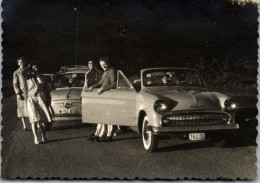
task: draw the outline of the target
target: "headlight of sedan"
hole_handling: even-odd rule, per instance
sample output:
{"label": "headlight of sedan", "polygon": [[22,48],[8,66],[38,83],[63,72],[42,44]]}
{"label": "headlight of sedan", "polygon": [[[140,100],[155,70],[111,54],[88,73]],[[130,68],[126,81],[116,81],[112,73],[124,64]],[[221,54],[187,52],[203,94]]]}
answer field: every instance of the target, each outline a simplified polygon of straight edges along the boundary
{"label": "headlight of sedan", "polygon": [[229,99],[227,100],[226,100],[224,104],[225,108],[225,109],[230,110],[228,111],[235,110],[237,107],[235,101],[233,99]]}
{"label": "headlight of sedan", "polygon": [[155,102],[154,105],[154,109],[158,112],[163,112],[168,110],[168,106],[164,101],[160,100],[159,100]]}

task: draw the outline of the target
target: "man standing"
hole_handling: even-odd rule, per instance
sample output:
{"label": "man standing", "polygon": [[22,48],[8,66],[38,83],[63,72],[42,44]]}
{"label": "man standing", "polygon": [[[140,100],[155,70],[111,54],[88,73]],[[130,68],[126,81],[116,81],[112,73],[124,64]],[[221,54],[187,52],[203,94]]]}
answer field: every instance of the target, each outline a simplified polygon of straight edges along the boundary
{"label": "man standing", "polygon": [[[96,84],[89,88],[91,92],[94,88],[100,88],[97,90],[98,94],[101,94],[105,91],[116,88],[116,71],[111,65],[108,58],[106,57],[101,57],[99,61],[100,61],[100,65],[101,67],[104,71],[103,75],[100,81]],[[107,127],[107,133],[105,137],[105,140],[106,142],[113,141],[113,133],[114,129],[113,125],[109,125],[99,124],[98,123],[96,131],[94,136],[91,137],[91,140],[96,139],[94,140],[98,141],[104,137],[104,134]]]}
{"label": "man standing", "polygon": [[88,67],[91,69],[85,74],[85,80],[84,84],[83,91],[89,91],[89,88],[95,84],[96,84],[101,80],[103,72],[101,71],[95,67],[95,63],[93,61],[89,61],[88,63]]}
{"label": "man standing", "polygon": [[17,59],[17,63],[19,67],[14,73],[13,76],[13,84],[14,90],[16,94],[17,98],[17,114],[18,118],[21,118],[23,126],[23,130],[25,130],[26,132],[27,129],[24,117],[28,117],[27,108],[27,85],[25,80],[21,72],[25,67],[26,62],[25,62],[24,58],[21,57]]}

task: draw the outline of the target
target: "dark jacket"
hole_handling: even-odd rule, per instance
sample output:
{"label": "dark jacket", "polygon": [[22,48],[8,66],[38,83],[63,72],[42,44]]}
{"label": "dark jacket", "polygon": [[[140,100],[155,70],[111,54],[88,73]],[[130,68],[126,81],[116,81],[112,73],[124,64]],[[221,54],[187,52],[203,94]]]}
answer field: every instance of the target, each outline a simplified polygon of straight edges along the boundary
{"label": "dark jacket", "polygon": [[103,72],[98,69],[95,66],[94,68],[88,71],[85,75],[85,79],[84,88],[88,88],[96,84],[101,80]]}

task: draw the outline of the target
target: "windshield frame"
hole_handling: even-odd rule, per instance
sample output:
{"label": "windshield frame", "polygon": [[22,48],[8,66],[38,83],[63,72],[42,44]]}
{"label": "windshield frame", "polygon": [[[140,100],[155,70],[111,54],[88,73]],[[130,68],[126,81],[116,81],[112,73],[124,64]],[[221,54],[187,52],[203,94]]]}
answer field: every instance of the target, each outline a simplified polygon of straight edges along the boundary
{"label": "windshield frame", "polygon": [[205,88],[205,84],[202,78],[198,72],[196,70],[192,69],[183,68],[169,67],[161,67],[157,68],[152,68],[142,69],[140,74],[141,76],[141,85],[142,89],[154,88],[171,87],[184,87],[184,85],[178,85],[162,86],[164,85],[160,86],[145,86],[144,83],[144,73],[148,71],[159,70],[177,70],[182,71],[180,70],[192,72],[196,73],[197,76],[199,81],[201,84],[201,86],[193,85],[195,86],[189,85],[185,85],[188,87],[196,87]]}
{"label": "windshield frame", "polygon": [[[55,89],[70,88],[83,88],[85,81],[85,74],[87,73],[81,72],[65,72],[61,73],[58,73],[54,76],[53,81],[53,85]],[[71,75],[73,74],[77,74],[84,75],[83,77],[84,83],[83,81],[83,86],[73,86],[69,87],[71,86],[56,87],[55,82],[56,78],[62,75]]]}

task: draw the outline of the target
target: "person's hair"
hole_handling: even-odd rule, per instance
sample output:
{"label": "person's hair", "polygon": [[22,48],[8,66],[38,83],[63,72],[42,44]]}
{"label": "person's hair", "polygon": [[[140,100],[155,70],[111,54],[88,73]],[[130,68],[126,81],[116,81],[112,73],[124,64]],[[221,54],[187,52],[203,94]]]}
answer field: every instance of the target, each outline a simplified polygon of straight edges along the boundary
{"label": "person's hair", "polygon": [[16,59],[17,64],[19,60],[22,60],[25,64],[26,62],[26,61],[24,57],[20,57]]}
{"label": "person's hair", "polygon": [[95,66],[96,66],[96,64],[93,60],[89,60],[88,63],[91,62],[92,62],[92,65]]}
{"label": "person's hair", "polygon": [[108,64],[110,64],[110,61],[108,57],[102,57],[98,60],[100,61],[103,61],[107,63]]}

